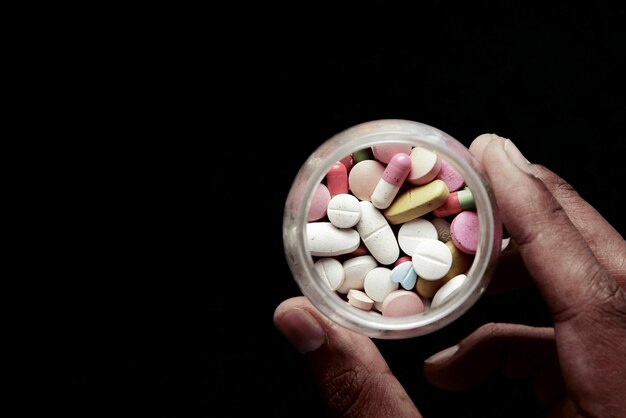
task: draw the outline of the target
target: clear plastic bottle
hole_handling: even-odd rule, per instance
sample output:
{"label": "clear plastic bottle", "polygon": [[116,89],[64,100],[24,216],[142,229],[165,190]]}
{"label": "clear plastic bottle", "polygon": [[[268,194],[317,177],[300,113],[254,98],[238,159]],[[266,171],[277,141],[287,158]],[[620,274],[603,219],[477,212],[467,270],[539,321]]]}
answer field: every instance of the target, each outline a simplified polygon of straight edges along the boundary
{"label": "clear plastic bottle", "polygon": [[[296,175],[291,187],[285,204],[283,222],[283,239],[286,258],[293,276],[303,295],[307,297],[317,309],[333,321],[349,329],[373,338],[388,339],[410,338],[431,333],[449,324],[465,313],[483,294],[491,278],[501,247],[502,228],[490,186],[479,165],[468,149],[460,142],[441,130],[419,122],[399,119],[387,119],[365,122],[349,128],[335,135],[320,145],[306,160]],[[454,167],[463,177],[467,186],[472,190],[480,225],[478,248],[464,283],[445,304],[419,314],[402,317],[388,317],[356,308],[347,303],[321,279],[315,271],[313,258],[307,250],[306,228],[308,211],[313,193],[332,165],[347,155],[370,146],[384,143],[405,144],[427,148],[436,153]]]}

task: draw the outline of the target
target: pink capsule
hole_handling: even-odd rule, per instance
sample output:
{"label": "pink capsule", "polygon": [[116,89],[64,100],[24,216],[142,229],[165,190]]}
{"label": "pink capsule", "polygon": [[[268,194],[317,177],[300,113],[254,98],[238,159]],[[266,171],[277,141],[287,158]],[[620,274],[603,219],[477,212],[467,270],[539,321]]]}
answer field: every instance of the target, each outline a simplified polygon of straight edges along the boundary
{"label": "pink capsule", "polygon": [[405,153],[396,153],[391,159],[385,168],[382,176],[371,195],[371,201],[374,206],[379,209],[386,209],[392,202],[411,170],[412,164],[411,157]]}
{"label": "pink capsule", "polygon": [[332,197],[339,194],[344,194],[348,193],[348,172],[346,166],[341,162],[336,162],[328,171],[326,175],[326,185],[331,196]]}

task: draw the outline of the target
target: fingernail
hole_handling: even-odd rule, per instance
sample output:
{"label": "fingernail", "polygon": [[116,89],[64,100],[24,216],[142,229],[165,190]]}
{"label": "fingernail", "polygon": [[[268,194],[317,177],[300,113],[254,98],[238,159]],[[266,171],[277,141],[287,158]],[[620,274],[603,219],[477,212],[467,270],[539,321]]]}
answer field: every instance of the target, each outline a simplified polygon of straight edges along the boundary
{"label": "fingernail", "polygon": [[302,354],[317,350],[326,340],[326,334],[318,322],[309,313],[302,309],[292,309],[286,313],[277,321],[276,326],[298,352]]}
{"label": "fingernail", "polygon": [[507,139],[504,144],[504,149],[508,157],[518,168],[527,173],[532,174],[531,166],[530,163],[523,155],[511,140]]}
{"label": "fingernail", "polygon": [[433,364],[439,364],[445,362],[455,355],[459,348],[459,345],[454,345],[443,350],[435,354],[428,358],[423,362]]}

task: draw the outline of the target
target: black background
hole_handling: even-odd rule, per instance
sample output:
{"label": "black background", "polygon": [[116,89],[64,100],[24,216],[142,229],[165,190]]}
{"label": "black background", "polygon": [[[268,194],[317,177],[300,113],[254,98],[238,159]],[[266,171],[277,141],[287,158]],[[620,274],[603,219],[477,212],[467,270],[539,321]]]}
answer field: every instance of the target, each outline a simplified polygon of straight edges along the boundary
{"label": "black background", "polygon": [[[272,312],[282,300],[300,294],[284,259],[281,230],[283,204],[298,167],[320,143],[343,129],[372,119],[401,118],[423,122],[443,130],[467,145],[477,136],[490,131],[512,139],[530,161],[546,165],[566,179],[623,234],[624,157],[626,9],[620,2],[552,2],[531,6],[520,3],[480,2],[456,6],[440,1],[371,8],[367,17],[330,8],[292,9],[241,6],[241,10],[143,10],[129,15],[119,11],[82,43],[80,30],[65,33],[64,55],[72,59],[56,92],[65,91],[72,104],[55,123],[61,135],[67,132],[81,141],[61,148],[66,157],[53,164],[62,181],[43,176],[41,189],[50,195],[41,201],[56,211],[36,218],[42,239],[36,242],[51,255],[37,264],[47,272],[31,282],[24,311],[28,320],[25,368],[26,412],[58,411],[67,416],[233,417],[237,416],[326,417],[304,361],[273,327]],[[466,315],[448,327],[427,336],[401,341],[375,341],[392,369],[426,417],[539,417],[528,384],[496,377],[465,393],[450,393],[428,386],[421,374],[422,360],[490,321],[550,325],[549,313],[532,287],[505,294],[484,296]]]}

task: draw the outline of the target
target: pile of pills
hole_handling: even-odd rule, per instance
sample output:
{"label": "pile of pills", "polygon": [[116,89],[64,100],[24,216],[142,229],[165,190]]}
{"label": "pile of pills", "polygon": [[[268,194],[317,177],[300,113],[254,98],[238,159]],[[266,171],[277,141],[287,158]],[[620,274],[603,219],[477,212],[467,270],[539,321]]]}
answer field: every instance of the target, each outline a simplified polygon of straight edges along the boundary
{"label": "pile of pills", "polygon": [[354,307],[381,315],[397,317],[421,313],[445,303],[467,279],[467,273],[473,262],[478,244],[479,224],[473,196],[459,172],[439,155],[424,147],[385,143],[359,150],[336,162],[317,186],[308,212],[307,233],[307,249],[313,258],[316,271],[322,280],[345,301]]}

